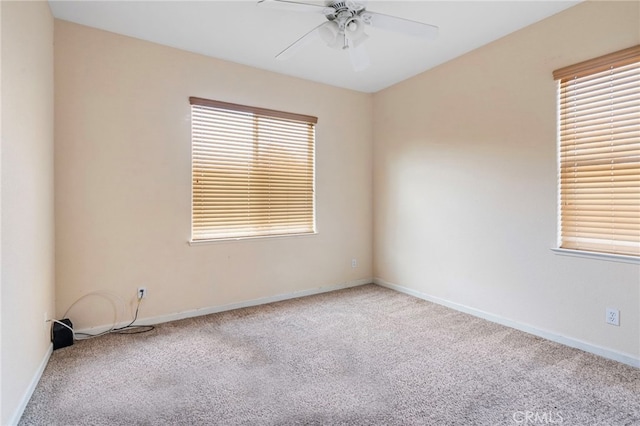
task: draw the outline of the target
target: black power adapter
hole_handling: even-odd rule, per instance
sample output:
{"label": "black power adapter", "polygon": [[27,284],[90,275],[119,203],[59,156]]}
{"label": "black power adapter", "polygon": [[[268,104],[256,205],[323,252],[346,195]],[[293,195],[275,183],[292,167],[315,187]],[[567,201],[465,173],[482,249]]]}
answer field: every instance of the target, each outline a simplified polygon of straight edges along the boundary
{"label": "black power adapter", "polygon": [[72,330],[73,326],[71,321],[67,318],[60,320],[60,322],[66,324],[69,328],[57,322],[53,322],[52,333],[53,350],[66,347],[73,345],[73,334]]}

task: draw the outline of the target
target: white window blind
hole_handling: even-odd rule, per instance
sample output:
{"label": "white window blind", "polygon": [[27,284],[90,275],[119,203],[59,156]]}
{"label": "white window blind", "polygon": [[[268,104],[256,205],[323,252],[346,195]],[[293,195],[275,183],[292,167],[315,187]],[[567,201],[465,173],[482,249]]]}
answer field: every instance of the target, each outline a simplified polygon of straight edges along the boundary
{"label": "white window blind", "polygon": [[554,71],[554,77],[559,83],[559,239],[561,248],[625,255],[640,256],[640,45]]}
{"label": "white window blind", "polygon": [[191,97],[192,127],[192,241],[311,233],[315,232],[314,161],[315,127],[318,118],[309,116],[227,103]]}

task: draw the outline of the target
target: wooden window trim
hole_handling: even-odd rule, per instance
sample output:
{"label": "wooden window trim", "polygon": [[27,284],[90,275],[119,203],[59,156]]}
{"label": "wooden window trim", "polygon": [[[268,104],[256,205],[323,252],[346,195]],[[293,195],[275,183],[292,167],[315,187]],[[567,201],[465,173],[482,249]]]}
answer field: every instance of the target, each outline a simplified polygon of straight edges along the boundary
{"label": "wooden window trim", "polygon": [[553,71],[553,75],[554,79],[563,81],[572,78],[581,77],[603,71],[612,67],[617,67],[629,64],[640,60],[640,45],[638,45],[588,60]]}
{"label": "wooden window trim", "polygon": [[191,105],[197,105],[223,109],[241,112],[252,113],[258,115],[266,116],[310,123],[313,124],[317,124],[317,117],[306,115],[287,112],[257,107],[249,106],[226,102],[195,97],[190,97],[189,100]]}

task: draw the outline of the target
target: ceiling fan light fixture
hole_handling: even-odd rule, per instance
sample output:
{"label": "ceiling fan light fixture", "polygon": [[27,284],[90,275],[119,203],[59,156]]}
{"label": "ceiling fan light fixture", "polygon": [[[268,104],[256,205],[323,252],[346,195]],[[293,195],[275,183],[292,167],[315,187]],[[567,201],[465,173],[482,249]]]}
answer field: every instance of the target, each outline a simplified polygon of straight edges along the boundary
{"label": "ceiling fan light fixture", "polygon": [[331,21],[326,24],[319,29],[319,34],[323,41],[331,48],[338,49],[342,47],[342,40],[339,28],[337,22]]}
{"label": "ceiling fan light fixture", "polygon": [[352,43],[356,47],[366,40],[368,36],[364,31],[364,24],[362,20],[358,17],[354,17],[345,24],[345,35]]}

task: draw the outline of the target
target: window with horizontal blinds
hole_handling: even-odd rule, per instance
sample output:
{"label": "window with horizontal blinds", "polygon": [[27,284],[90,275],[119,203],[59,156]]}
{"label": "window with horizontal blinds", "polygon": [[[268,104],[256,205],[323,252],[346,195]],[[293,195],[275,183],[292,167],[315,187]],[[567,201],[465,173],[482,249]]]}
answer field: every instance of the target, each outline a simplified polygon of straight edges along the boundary
{"label": "window with horizontal blinds", "polygon": [[554,71],[554,78],[558,81],[559,109],[559,247],[568,249],[633,256],[640,256],[640,45]]}
{"label": "window with horizontal blinds", "polygon": [[314,157],[316,117],[191,97],[192,137],[192,241],[315,233]]}

